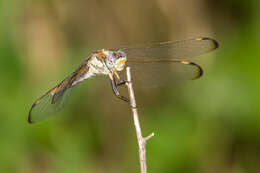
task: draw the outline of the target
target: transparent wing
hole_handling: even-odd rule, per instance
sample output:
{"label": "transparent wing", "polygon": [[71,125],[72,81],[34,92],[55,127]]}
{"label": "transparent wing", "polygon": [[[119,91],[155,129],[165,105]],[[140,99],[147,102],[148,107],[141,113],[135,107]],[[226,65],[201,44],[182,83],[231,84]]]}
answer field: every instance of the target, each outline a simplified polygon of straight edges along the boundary
{"label": "transparent wing", "polygon": [[82,62],[77,69],[75,71],[59,84],[45,94],[36,101],[35,101],[30,110],[28,118],[29,123],[32,123],[37,122],[46,118],[52,115],[60,110],[63,106],[71,94],[76,85],[83,81],[81,79],[88,70],[87,63],[87,61]]}
{"label": "transparent wing", "polygon": [[156,43],[147,44],[131,47],[120,49],[120,50],[124,51],[127,55],[127,61],[130,62],[134,62],[153,61],[154,59],[161,60],[159,59],[168,60],[189,60],[192,58],[211,51],[217,48],[218,48],[219,45],[216,40],[210,38],[204,37],[198,37],[200,38],[196,38],[178,41],[172,41]]}
{"label": "transparent wing", "polygon": [[177,84],[183,81],[188,80],[196,79],[200,77],[203,73],[203,72],[200,66],[192,62],[184,61],[162,61],[158,62],[152,62],[142,63],[142,66],[138,63],[132,63],[128,65],[131,67],[131,70],[134,86],[138,88],[143,87],[149,87],[147,88],[157,87],[169,84]]}
{"label": "transparent wing", "polygon": [[58,86],[49,91],[35,102],[32,106],[29,113],[28,121],[31,123],[37,122],[42,120],[54,114],[60,110],[64,105],[71,94],[72,93],[73,87],[69,87],[65,88],[61,91],[59,93],[55,94],[54,93],[56,89],[60,84]]}
{"label": "transparent wing", "polygon": [[131,67],[133,75],[133,79],[137,87],[155,87],[171,83],[173,84],[183,80],[192,79],[196,79],[200,77],[203,72],[201,67],[195,63],[191,62],[192,58],[211,51],[218,47],[218,43],[213,39],[205,37],[196,38],[178,41],[172,41],[157,43],[146,44],[137,46],[120,49],[127,54],[127,65]]}

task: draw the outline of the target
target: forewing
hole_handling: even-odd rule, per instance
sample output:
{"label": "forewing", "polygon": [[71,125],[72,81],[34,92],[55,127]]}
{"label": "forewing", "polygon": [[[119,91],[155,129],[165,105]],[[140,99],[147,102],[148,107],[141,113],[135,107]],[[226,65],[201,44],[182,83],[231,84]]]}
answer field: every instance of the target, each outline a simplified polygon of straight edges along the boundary
{"label": "forewing", "polygon": [[189,60],[192,58],[211,51],[217,48],[218,44],[216,40],[210,38],[204,37],[198,37],[200,38],[196,38],[178,41],[172,41],[156,43],[147,44],[131,47],[120,49],[122,50],[127,54],[127,58],[128,62],[150,61],[151,60],[155,59],[174,60]]}
{"label": "forewing", "polygon": [[63,106],[71,94],[73,89],[73,87],[69,87],[65,88],[61,91],[55,94],[54,93],[56,89],[59,85],[53,89],[49,91],[44,95],[40,98],[33,104],[29,113],[28,121],[31,123],[37,122],[46,118],[52,115],[60,110]]}
{"label": "forewing", "polygon": [[202,74],[203,72],[200,66],[192,62],[186,61],[162,61],[158,62],[152,62],[142,63],[142,66],[138,63],[131,63],[127,65],[131,67],[131,70],[133,81],[135,87],[157,87],[169,84],[176,84],[186,80],[190,80],[199,78]]}
{"label": "forewing", "polygon": [[73,72],[65,79],[59,84],[49,91],[44,95],[37,100],[32,106],[29,113],[28,120],[31,123],[37,122],[46,118],[54,114],[60,110],[63,106],[71,94],[74,88],[81,82],[86,79],[83,79],[84,75],[88,72],[88,59],[86,59],[76,68],[77,69]]}
{"label": "forewing", "polygon": [[120,49],[125,52],[127,56],[127,65],[131,67],[131,71],[133,74],[133,79],[137,87],[155,87],[171,83],[171,84],[175,84],[181,81],[189,79],[195,79],[200,77],[203,72],[200,66],[195,63],[191,62],[192,58],[211,51],[218,47],[218,43],[213,39],[205,37],[198,37],[200,38],[195,38],[178,41],[172,41],[156,43],[146,44]]}

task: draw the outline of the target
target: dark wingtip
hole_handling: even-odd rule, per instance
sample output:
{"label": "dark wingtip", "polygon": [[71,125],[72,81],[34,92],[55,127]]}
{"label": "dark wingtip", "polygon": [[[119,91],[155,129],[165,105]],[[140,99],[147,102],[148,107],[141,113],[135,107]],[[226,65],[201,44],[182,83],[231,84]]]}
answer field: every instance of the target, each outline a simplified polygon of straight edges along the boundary
{"label": "dark wingtip", "polygon": [[214,43],[215,47],[216,50],[219,46],[219,43],[214,39],[207,37],[203,37],[199,39],[204,40],[210,40]]}
{"label": "dark wingtip", "polygon": [[31,124],[33,123],[30,117],[30,115],[29,113],[28,119],[28,123]]}
{"label": "dark wingtip", "polygon": [[178,61],[181,63],[185,65],[187,65],[196,66],[198,70],[198,72],[195,77],[191,78],[190,79],[190,80],[194,80],[200,78],[203,74],[203,69],[197,64],[193,62],[187,61]]}
{"label": "dark wingtip", "polygon": [[33,122],[31,118],[31,112],[33,108],[34,108],[36,104],[34,103],[31,108],[29,112],[28,119],[28,123],[30,124],[34,123]]}
{"label": "dark wingtip", "polygon": [[203,69],[197,64],[193,62],[189,62],[189,65],[192,65],[198,67],[199,70],[197,76],[192,79],[193,80],[200,78],[203,74]]}

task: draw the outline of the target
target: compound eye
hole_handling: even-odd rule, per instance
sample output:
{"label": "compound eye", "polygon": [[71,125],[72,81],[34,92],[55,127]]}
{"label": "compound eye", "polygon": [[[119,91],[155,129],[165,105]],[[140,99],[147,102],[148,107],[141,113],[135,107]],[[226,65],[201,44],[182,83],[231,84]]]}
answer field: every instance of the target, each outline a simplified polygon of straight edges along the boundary
{"label": "compound eye", "polygon": [[112,54],[113,58],[116,58],[117,56],[117,55],[114,51]]}
{"label": "compound eye", "polygon": [[117,53],[119,57],[126,57],[126,56],[125,52],[124,52],[120,50],[118,50]]}

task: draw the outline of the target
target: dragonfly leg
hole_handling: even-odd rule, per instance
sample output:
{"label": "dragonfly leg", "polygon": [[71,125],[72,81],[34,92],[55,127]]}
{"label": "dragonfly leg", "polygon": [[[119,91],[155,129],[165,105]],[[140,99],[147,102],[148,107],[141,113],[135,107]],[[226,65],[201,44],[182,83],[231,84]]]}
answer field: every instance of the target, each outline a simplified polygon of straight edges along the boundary
{"label": "dragonfly leg", "polygon": [[124,85],[128,82],[126,81],[121,79],[117,84],[116,82],[116,85],[117,87],[123,85]]}
{"label": "dragonfly leg", "polygon": [[121,95],[120,94],[117,88],[117,85],[114,77],[113,75],[112,79],[110,79],[111,84],[112,88],[113,91],[117,98],[118,97],[120,99],[129,103],[129,99]]}
{"label": "dragonfly leg", "polygon": [[117,72],[114,72],[115,77],[119,80],[118,84],[116,81],[116,86],[118,87],[119,86],[127,84],[126,83],[126,81],[121,79]]}

